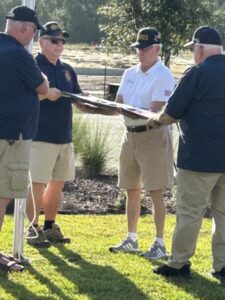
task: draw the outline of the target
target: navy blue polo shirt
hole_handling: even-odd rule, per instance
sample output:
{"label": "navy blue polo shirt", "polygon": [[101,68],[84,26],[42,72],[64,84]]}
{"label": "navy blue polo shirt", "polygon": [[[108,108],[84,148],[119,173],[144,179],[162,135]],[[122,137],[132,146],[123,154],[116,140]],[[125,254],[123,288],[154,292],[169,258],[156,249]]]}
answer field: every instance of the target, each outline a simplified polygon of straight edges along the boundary
{"label": "navy blue polo shirt", "polygon": [[202,172],[225,173],[225,55],[214,55],[207,58],[204,62],[189,69],[183,76],[174,92],[171,96],[165,109],[167,114],[176,119],[180,119],[181,132],[181,136],[179,140],[178,158],[177,167],[194,171]]}
{"label": "navy blue polo shirt", "polygon": [[39,100],[35,89],[43,83],[44,79],[32,55],[14,38],[4,33],[0,33],[0,139],[19,139],[20,134],[22,133],[23,139],[32,139],[36,130],[39,107]]}
{"label": "navy blue polo shirt", "polygon": [[[52,101],[45,99],[40,102],[40,113],[39,117],[38,128],[35,136],[34,141],[40,141],[58,144],[64,144],[72,142],[72,105],[70,99],[65,97],[61,97],[56,101]],[[78,83],[76,74],[71,66],[65,63],[60,60],[59,59],[55,65],[49,62],[45,56],[39,53],[36,58],[38,64],[41,70],[47,77],[49,81],[50,87],[54,87],[60,90],[73,93],[80,93],[81,91],[80,87]]]}

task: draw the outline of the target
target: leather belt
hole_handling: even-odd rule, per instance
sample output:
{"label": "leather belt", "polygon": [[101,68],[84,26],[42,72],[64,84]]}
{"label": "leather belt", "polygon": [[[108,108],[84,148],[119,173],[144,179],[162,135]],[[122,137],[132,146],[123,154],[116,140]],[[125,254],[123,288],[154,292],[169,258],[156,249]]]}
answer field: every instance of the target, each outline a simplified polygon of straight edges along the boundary
{"label": "leather belt", "polygon": [[130,127],[128,126],[126,127],[128,132],[137,132],[135,133],[147,131],[152,129],[154,128],[150,125],[146,125],[142,126]]}

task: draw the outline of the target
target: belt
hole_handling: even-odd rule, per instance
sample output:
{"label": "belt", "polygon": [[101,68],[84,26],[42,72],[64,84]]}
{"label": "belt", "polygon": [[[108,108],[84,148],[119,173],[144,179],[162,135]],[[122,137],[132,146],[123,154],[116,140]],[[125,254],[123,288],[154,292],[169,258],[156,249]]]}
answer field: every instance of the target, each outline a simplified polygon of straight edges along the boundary
{"label": "belt", "polygon": [[126,127],[128,132],[137,132],[135,133],[147,131],[152,129],[154,128],[150,125],[144,125],[144,126],[128,127],[128,126]]}

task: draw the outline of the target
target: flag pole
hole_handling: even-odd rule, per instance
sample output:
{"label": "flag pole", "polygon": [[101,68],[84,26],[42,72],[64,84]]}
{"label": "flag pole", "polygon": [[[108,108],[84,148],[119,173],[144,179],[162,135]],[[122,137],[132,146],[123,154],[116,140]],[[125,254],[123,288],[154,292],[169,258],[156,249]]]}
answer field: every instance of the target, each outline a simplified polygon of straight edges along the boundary
{"label": "flag pole", "polygon": [[[26,203],[26,199],[22,198],[17,198],[15,199],[14,212],[14,226],[13,247],[13,256],[20,259],[21,261],[25,260],[24,255],[24,223],[25,217]],[[26,6],[32,9],[35,9],[35,0],[22,0],[22,5]],[[32,52],[33,40],[32,40],[28,48],[29,51]]]}

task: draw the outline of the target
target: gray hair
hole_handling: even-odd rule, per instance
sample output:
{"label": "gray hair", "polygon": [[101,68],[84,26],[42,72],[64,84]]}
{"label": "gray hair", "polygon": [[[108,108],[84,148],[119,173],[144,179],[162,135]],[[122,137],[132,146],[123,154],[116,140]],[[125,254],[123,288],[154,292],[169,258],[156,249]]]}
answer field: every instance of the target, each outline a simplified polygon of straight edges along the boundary
{"label": "gray hair", "polygon": [[20,26],[24,23],[21,21],[9,19],[7,19],[5,28],[5,32],[9,32],[12,28],[18,28],[18,29],[22,27]]}
{"label": "gray hair", "polygon": [[205,44],[197,43],[195,44],[201,46],[207,50],[214,50],[219,53],[222,54],[223,54],[223,46],[219,45]]}

